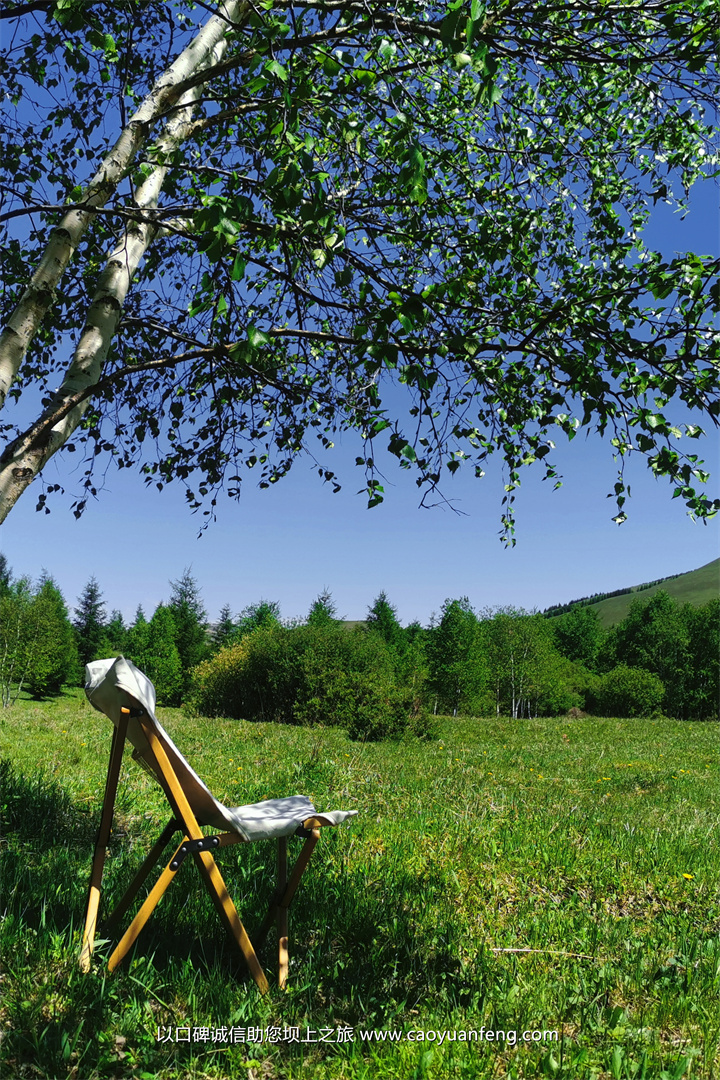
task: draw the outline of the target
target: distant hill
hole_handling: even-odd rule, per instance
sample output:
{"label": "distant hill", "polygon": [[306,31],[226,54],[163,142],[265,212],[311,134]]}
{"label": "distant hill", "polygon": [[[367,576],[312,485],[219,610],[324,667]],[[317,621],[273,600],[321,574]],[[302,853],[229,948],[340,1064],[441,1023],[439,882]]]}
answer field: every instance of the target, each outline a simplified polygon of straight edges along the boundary
{"label": "distant hill", "polygon": [[720,557],[709,563],[695,570],[671,576],[651,582],[614,591],[612,593],[598,594],[546,609],[544,614],[550,618],[561,614],[577,604],[593,607],[598,613],[603,627],[609,627],[619,622],[626,616],[633,599],[648,599],[658,591],[663,590],[680,602],[699,606],[720,596]]}

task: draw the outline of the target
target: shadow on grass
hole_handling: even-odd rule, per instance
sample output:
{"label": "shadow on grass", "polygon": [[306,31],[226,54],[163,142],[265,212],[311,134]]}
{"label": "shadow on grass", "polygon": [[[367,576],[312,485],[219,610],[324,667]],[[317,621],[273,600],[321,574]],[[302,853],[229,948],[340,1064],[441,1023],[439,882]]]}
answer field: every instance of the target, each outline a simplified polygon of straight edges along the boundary
{"label": "shadow on grass", "polygon": [[31,776],[26,776],[18,772],[8,760],[0,759],[0,835],[11,835],[18,840],[35,842],[44,847],[71,843],[84,845],[93,843],[97,825],[87,807],[78,805],[67,791],[55,780],[40,771]]}
{"label": "shadow on grass", "polygon": [[[95,970],[89,977],[80,973],[77,956],[99,812],[78,804],[61,784],[41,773],[25,777],[4,761],[0,763],[0,871],[4,918],[0,924],[0,951],[5,994],[0,1074],[19,1077],[128,1077],[137,1075],[115,1038],[121,1031],[136,1048],[147,1071],[166,1066],[164,1048],[154,1044],[157,1024],[224,1023],[241,1008],[253,1022],[273,1007],[297,1017],[337,1017],[350,1024],[389,1023],[405,1004],[447,995],[450,985],[455,1003],[471,996],[481,975],[462,970],[453,919],[440,902],[445,888],[442,874],[413,875],[394,862],[372,872],[372,889],[364,870],[342,871],[331,836],[322,841],[290,909],[290,995],[260,1005],[239,950],[228,939],[191,860],[185,864],[122,967],[109,979],[103,970],[113,946],[106,938],[101,916],[118,901],[155,837],[145,822],[113,841],[104,876]],[[219,853],[218,864],[250,936],[261,920],[274,885],[275,844],[238,846]],[[273,928],[258,955],[272,985],[277,973],[277,944]],[[160,872],[159,866],[147,882],[149,888]]]}
{"label": "shadow on grass", "polygon": [[[369,890],[363,873],[338,874],[330,852],[312,861],[290,910],[291,955],[306,984],[331,983],[334,1001],[377,1000],[379,992],[410,997],[443,987],[451,978],[459,988],[463,982],[452,918],[428,923],[428,912],[439,912],[445,885],[441,875],[417,876],[390,866],[380,892]],[[39,934],[62,933],[82,922],[99,815],[78,804],[57,781],[40,772],[29,777],[18,773],[8,761],[0,761],[0,862],[8,911]],[[177,962],[243,983],[249,978],[239,951],[229,942],[190,859],[169,889],[129,958],[151,953],[157,970],[167,970]],[[223,853],[217,861],[250,936],[261,920],[274,887],[275,845],[258,844]],[[142,830],[142,835],[113,837],[111,855],[106,862],[98,935],[103,936],[102,919],[119,900],[153,839]],[[270,978],[278,963],[274,928],[259,951]],[[164,862],[148,878],[147,888],[154,883]],[[172,853],[172,840],[163,857]]]}

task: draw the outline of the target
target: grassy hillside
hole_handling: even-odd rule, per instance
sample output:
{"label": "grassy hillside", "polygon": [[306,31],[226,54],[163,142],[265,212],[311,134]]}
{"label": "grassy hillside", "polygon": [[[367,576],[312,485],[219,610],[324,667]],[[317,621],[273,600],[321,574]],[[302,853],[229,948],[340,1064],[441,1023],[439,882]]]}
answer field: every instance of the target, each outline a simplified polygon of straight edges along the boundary
{"label": "grassy hillside", "polygon": [[637,586],[629,593],[609,598],[592,605],[599,614],[603,626],[608,627],[620,622],[627,614],[631,603],[636,599],[646,600],[662,589],[680,602],[699,606],[720,596],[720,557],[695,570],[667,579],[648,588]]}
{"label": "grassy hillside", "polygon": [[[290,990],[261,998],[225,939],[191,860],[187,860],[124,967],[107,978],[100,962],[110,949],[101,941],[93,973],[81,976],[76,959],[110,740],[110,725],[74,692],[56,702],[19,704],[0,715],[0,996],[0,1076],[53,1080],[261,1080],[482,1080],[539,1077],[573,1080],[716,1079],[720,1030],[720,849],[709,841],[720,814],[716,725],[634,720],[442,720],[441,738],[425,743],[357,744],[339,730],[187,718],[178,710],[161,710],[171,735],[221,799],[232,805],[305,791],[320,809],[357,808],[360,816],[323,838],[290,912]],[[113,901],[168,817],[160,789],[126,757],[106,872],[105,893]],[[269,886],[273,845],[225,848],[217,858],[250,931],[258,922],[260,886]],[[243,1037],[232,1044],[215,1037],[228,1024]],[[268,946],[262,958],[272,972],[275,951]]]}

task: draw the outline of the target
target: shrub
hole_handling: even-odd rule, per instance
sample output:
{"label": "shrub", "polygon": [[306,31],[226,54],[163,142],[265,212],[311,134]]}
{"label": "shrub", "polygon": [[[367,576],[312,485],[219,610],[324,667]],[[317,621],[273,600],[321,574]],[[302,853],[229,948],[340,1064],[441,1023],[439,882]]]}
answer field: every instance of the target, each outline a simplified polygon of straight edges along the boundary
{"label": "shrub", "polygon": [[366,741],[374,741],[386,738],[400,738],[407,733],[420,738],[432,738],[435,734],[436,721],[417,697],[407,688],[396,687],[372,675],[355,688],[355,705],[348,729],[349,738]]}
{"label": "shrub", "polygon": [[541,716],[556,716],[565,715],[570,708],[582,708],[585,700],[585,691],[588,681],[594,677],[580,665],[569,660],[554,651],[548,650],[542,666],[535,679],[536,695],[534,703],[534,714]]}
{"label": "shrub", "polygon": [[596,692],[596,710],[599,715],[625,717],[644,717],[652,715],[660,708],[665,692],[665,688],[661,680],[655,675],[641,668],[634,668],[619,664],[600,679]]}
{"label": "shrub", "polygon": [[[272,631],[262,629],[219,651],[216,656],[195,667],[192,675],[191,702],[203,716],[228,716],[238,720],[282,719],[277,690],[282,682],[282,653]],[[258,676],[263,668],[267,677],[258,685]],[[273,697],[273,714],[267,713]]]}
{"label": "shrub", "polygon": [[346,727],[353,738],[375,739],[401,736],[406,730],[423,734],[426,725],[410,691],[398,685],[392,652],[379,636],[330,624],[290,627],[262,626],[197,667],[194,672],[192,702],[201,714],[299,724],[321,723]]}

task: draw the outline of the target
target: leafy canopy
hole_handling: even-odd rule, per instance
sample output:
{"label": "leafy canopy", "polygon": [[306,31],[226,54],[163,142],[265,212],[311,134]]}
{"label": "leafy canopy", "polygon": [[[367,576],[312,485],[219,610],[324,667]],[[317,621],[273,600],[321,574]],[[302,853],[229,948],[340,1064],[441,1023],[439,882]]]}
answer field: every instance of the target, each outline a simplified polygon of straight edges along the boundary
{"label": "leafy canopy", "polygon": [[[190,505],[213,515],[219,489],[238,496],[246,469],[254,469],[263,488],[284,476],[298,456],[310,454],[323,481],[339,488],[330,451],[338,431],[353,430],[370,507],[384,498],[375,457],[386,450],[411,471],[426,500],[464,463],[481,477],[491,454],[501,456],[505,475],[502,520],[506,537],[513,533],[512,504],[523,468],[537,461],[559,483],[552,453],[558,434],[572,440],[583,427],[605,438],[618,461],[615,521],[625,519],[623,464],[629,454],[641,455],[698,517],[710,517],[720,505],[702,492],[707,473],[685,443],[719,420],[718,259],[689,251],[668,259],[642,240],[652,204],[662,199],[682,209],[694,182],[718,174],[712,123],[718,92],[716,61],[720,14],[712,0],[532,0],[399,0],[391,5],[333,0],[223,5],[221,50],[179,76],[148,121],[127,123],[169,65],[198,33],[214,4],[58,1],[5,7],[13,29],[4,36],[11,113],[2,165],[9,235],[5,256],[9,316],[50,238],[62,247],[61,207],[76,206],[85,230],[53,292],[38,286],[27,301],[41,320],[8,381],[11,397],[23,401],[22,421],[10,413],[5,432],[13,437],[0,462],[11,473],[3,516],[57,448],[85,453],[84,491],[73,505],[80,514],[103,457],[142,469],[148,484],[184,483]],[[143,248],[126,296],[104,261],[116,243]],[[111,160],[97,182],[90,179],[122,130],[134,146],[116,177]],[[106,334],[108,346],[89,359],[93,336]],[[151,182],[159,187],[154,201],[138,194]]]}

